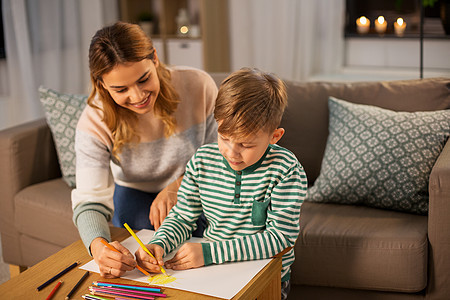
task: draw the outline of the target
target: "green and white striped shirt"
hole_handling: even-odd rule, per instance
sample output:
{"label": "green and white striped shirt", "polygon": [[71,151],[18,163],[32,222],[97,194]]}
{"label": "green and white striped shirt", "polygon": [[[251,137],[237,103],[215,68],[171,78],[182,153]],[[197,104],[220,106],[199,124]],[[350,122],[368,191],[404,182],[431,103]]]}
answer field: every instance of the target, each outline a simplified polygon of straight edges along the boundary
{"label": "green and white striped shirt", "polygon": [[[293,247],[300,231],[299,221],[300,209],[307,192],[307,180],[305,172],[293,153],[277,145],[270,145],[261,159],[253,165],[241,171],[234,171],[220,153],[217,143],[202,146],[189,162],[178,194],[178,202],[172,209],[150,243],[158,244],[163,247],[166,254],[191,237],[192,233],[196,226],[196,222],[203,210],[209,226],[204,230],[204,237],[211,242],[202,244],[205,265],[239,261],[270,258],[288,247]],[[282,282],[290,279],[290,266],[294,260],[294,249],[290,249],[283,257]]]}

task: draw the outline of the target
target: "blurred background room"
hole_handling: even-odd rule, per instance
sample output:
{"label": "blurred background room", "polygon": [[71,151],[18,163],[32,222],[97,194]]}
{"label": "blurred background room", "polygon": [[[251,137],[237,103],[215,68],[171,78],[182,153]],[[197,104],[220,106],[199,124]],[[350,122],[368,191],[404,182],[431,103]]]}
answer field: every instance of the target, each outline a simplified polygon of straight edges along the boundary
{"label": "blurred background room", "polygon": [[[448,18],[450,1],[446,0],[275,0],[39,0],[0,0],[0,130],[43,117],[44,112],[39,101],[38,87],[42,85],[64,93],[89,94],[88,50],[91,37],[101,27],[119,20],[138,23],[152,38],[161,60],[167,64],[192,66],[211,72],[227,73],[246,66],[255,67],[275,73],[287,81],[366,81],[442,77],[450,77],[450,35]],[[0,260],[0,284],[9,278],[8,266]]]}

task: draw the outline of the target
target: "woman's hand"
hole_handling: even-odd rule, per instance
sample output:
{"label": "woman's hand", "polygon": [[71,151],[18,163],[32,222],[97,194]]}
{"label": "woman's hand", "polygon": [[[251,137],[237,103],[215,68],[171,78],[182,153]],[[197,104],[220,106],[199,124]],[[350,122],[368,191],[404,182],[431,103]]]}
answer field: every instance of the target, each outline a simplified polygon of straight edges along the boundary
{"label": "woman's hand", "polygon": [[177,195],[178,189],[181,183],[183,176],[182,176],[170,184],[160,192],[154,200],[150,208],[149,218],[150,222],[156,230],[160,227],[165,218],[169,213],[172,208],[177,202]]}
{"label": "woman's hand", "polygon": [[103,238],[100,237],[93,240],[90,246],[91,252],[94,259],[98,266],[100,271],[100,275],[105,278],[115,278],[120,277],[125,274],[125,272],[133,270],[137,265],[133,255],[131,254],[129,250],[122,246],[119,242],[115,241],[110,243],[113,247],[119,251],[119,252],[114,251],[105,246],[101,241]]}
{"label": "woman's hand", "polygon": [[148,271],[152,273],[160,273],[161,271],[160,266],[164,265],[163,257],[164,251],[162,247],[158,245],[154,244],[149,244],[145,247],[152,253],[155,258],[152,257],[145,251],[140,247],[135,253],[138,264]]}
{"label": "woman's hand", "polygon": [[177,270],[182,270],[201,267],[204,266],[204,259],[203,254],[202,247],[201,243],[185,243],[179,250],[174,257],[170,260],[166,262],[166,267],[170,269]]}

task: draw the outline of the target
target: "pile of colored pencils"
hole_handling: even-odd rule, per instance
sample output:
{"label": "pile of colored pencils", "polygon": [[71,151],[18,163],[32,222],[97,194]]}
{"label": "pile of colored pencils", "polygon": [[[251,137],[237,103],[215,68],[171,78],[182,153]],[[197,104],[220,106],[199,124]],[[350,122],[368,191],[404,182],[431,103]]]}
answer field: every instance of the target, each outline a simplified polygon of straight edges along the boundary
{"label": "pile of colored pencils", "polygon": [[107,300],[112,298],[117,300],[130,299],[136,300],[138,299],[153,300],[157,297],[165,298],[167,295],[162,293],[160,288],[156,287],[142,286],[138,285],[116,284],[108,282],[101,282],[97,281],[92,284],[89,288],[90,294],[87,294],[81,297],[88,300]]}

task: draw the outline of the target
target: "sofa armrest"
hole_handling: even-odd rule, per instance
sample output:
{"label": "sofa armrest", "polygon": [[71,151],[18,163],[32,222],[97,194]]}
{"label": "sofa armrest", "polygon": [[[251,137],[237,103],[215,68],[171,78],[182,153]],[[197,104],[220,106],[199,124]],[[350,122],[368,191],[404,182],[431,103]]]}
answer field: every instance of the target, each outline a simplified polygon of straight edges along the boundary
{"label": "sofa armrest", "polygon": [[14,214],[14,196],[22,189],[33,184],[62,176],[60,170],[52,135],[44,118],[6,129],[0,131],[0,164],[1,168],[0,177],[0,230],[3,232],[12,230]]}
{"label": "sofa armrest", "polygon": [[428,229],[428,236],[430,245],[429,249],[430,253],[429,276],[429,280],[427,290],[427,299],[446,299],[450,293],[450,227],[450,140],[448,140],[436,162],[430,175],[429,186],[429,206]]}

